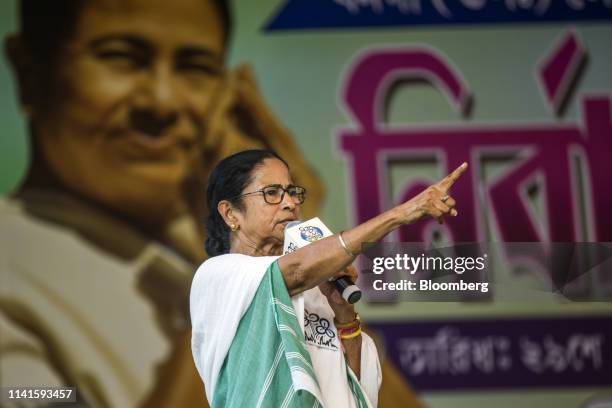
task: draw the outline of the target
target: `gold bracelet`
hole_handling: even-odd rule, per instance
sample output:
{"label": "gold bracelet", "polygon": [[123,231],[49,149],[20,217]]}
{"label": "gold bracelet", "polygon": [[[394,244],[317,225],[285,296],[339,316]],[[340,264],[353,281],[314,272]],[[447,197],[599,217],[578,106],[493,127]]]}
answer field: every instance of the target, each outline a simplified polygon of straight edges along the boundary
{"label": "gold bracelet", "polygon": [[359,314],[355,311],[355,319],[352,321],[348,323],[341,323],[337,322],[334,318],[334,323],[337,329],[347,329],[355,327],[360,326],[361,322]]}
{"label": "gold bracelet", "polygon": [[352,257],[354,258],[358,255],[355,254],[349,249],[342,236],[342,233],[345,231],[341,231],[338,235],[338,239],[339,239],[341,245],[347,254]]}
{"label": "gold bracelet", "polygon": [[349,340],[354,338],[360,335],[362,331],[360,326],[355,332],[348,335],[341,335],[340,338],[342,340]]}

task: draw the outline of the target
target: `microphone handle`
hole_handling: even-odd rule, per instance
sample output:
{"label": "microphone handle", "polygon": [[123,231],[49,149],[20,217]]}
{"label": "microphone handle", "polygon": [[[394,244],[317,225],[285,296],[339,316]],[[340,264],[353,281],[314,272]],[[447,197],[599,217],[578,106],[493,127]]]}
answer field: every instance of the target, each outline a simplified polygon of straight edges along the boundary
{"label": "microphone handle", "polygon": [[353,304],[359,301],[362,295],[361,290],[346,277],[341,277],[333,281],[335,288],[339,291],[342,296],[348,303]]}

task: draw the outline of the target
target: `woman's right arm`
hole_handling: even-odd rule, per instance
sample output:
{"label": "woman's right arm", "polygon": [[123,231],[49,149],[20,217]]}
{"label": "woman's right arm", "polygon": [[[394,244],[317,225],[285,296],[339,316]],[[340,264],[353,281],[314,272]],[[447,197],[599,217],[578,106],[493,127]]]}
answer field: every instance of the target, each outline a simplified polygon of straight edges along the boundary
{"label": "woman's right arm", "polygon": [[[441,181],[431,186],[410,200],[379,215],[349,230],[343,231],[342,236],[350,251],[354,254],[358,254],[361,250],[362,243],[379,241],[390,232],[402,225],[412,224],[424,216],[429,215],[442,222],[445,215],[455,216],[458,212],[454,209],[455,201],[450,197],[446,197],[449,189],[467,168],[467,163],[464,163]],[[278,259],[278,264],[283,276],[290,295],[292,296],[314,287],[333,276],[351,263],[353,259],[341,245],[337,235],[333,235],[310,244]]]}

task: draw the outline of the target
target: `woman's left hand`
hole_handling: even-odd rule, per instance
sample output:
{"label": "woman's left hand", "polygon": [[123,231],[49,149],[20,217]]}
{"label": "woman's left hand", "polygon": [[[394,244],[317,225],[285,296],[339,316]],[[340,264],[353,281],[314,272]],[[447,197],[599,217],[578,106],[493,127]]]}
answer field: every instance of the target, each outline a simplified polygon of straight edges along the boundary
{"label": "woman's left hand", "polygon": [[[351,322],[355,317],[355,313],[354,306],[346,301],[335,287],[332,281],[326,281],[320,284],[319,283],[319,288],[326,297],[330,306],[333,310],[337,321],[342,322]],[[332,277],[332,280],[342,277],[348,277],[349,281],[356,282],[358,275],[357,270],[350,264],[349,266]]]}

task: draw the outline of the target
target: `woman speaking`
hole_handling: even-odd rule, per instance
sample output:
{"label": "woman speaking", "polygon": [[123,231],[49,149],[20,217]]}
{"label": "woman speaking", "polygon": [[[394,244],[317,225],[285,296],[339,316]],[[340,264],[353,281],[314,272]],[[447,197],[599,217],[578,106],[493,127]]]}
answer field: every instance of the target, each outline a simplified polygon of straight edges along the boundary
{"label": "woman speaking", "polygon": [[352,305],[345,301],[328,280],[347,275],[353,282],[357,277],[355,269],[349,266],[361,249],[361,243],[377,241],[399,226],[413,223],[427,214],[442,222],[444,215],[456,216],[455,202],[446,192],[467,167],[465,163],[451,174],[408,201],[354,228],[320,240],[283,256],[284,231],[287,224],[299,218],[300,206],[306,198],[306,189],[293,184],[287,163],[271,150],[246,150],[223,159],[211,173],[207,191],[208,216],[206,250],[211,257],[199,267],[192,284],[190,303],[192,322],[192,350],[195,362],[206,388],[206,394],[212,407],[376,407],[381,379],[381,371],[375,346],[371,338],[361,331],[360,320]]}

